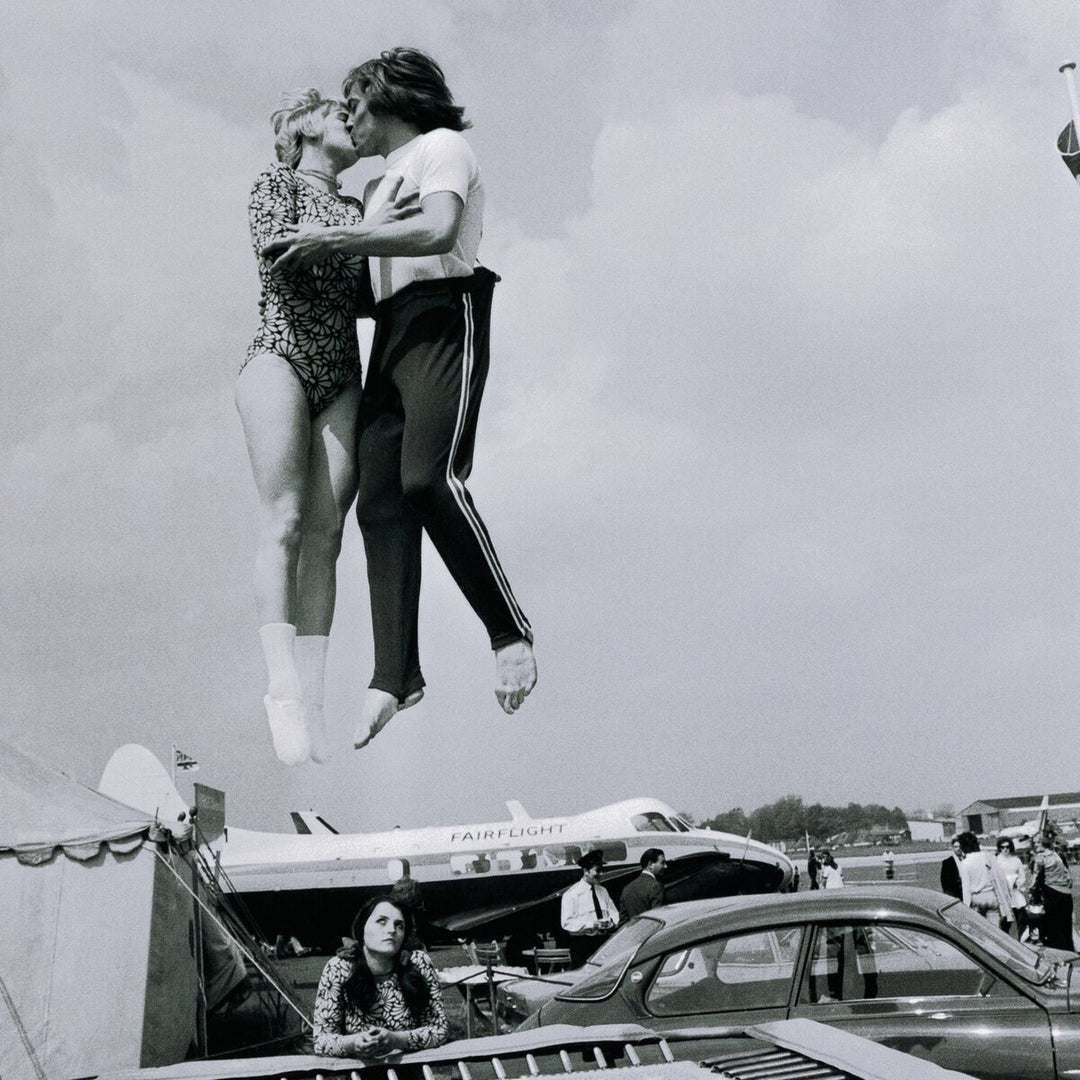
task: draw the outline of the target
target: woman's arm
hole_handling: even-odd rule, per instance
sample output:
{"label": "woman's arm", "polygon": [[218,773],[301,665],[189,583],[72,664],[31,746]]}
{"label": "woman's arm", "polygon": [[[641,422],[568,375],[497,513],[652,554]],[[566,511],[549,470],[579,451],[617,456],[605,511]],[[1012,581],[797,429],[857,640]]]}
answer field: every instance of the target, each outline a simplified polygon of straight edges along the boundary
{"label": "woman's arm", "polygon": [[428,1002],[421,1019],[421,1025],[408,1031],[393,1033],[400,1037],[401,1046],[396,1048],[412,1051],[437,1047],[446,1042],[448,1037],[448,1021],[438,977],[433,965],[426,953],[421,951],[411,953],[411,961],[423,978],[428,988]]}
{"label": "woman's arm", "polygon": [[352,972],[350,963],[338,957],[333,957],[327,963],[321,975],[315,1000],[313,1020],[314,1052],[318,1055],[345,1057],[353,1055],[358,1051],[357,1038],[345,1032],[345,1009],[344,986]]}
{"label": "woman's arm", "polygon": [[464,209],[463,200],[454,192],[433,192],[424,199],[415,213],[401,219],[382,223],[369,221],[359,225],[330,227],[306,230],[301,234],[287,228],[287,235],[273,239],[262,247],[261,254],[269,258],[274,257],[273,270],[290,272],[322,260],[331,254],[389,257],[414,257],[448,253],[456,242]]}
{"label": "woman's arm", "polygon": [[290,226],[296,226],[295,194],[295,178],[286,167],[274,166],[261,173],[253,185],[248,204],[249,223],[253,245],[258,253],[271,242],[294,234]]}

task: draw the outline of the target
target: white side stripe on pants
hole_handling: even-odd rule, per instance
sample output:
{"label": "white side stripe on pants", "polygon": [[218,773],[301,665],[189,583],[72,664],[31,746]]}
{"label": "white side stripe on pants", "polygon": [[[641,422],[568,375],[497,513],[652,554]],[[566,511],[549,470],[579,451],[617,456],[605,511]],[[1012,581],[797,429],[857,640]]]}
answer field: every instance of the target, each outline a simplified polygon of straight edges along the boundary
{"label": "white side stripe on pants", "polygon": [[466,291],[463,295],[465,310],[465,345],[459,406],[446,473],[446,481],[462,514],[475,536],[494,579],[516,625],[523,636],[528,637],[531,628],[512,592],[483,525],[465,494],[464,483],[454,474],[454,465],[463,433],[468,410],[474,361],[472,297]]}

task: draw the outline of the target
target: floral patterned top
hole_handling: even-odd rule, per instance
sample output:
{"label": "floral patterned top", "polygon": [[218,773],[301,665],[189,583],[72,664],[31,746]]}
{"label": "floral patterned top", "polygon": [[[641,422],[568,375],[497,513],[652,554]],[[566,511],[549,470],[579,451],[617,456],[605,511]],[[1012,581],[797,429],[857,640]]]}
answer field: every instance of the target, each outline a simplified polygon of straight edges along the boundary
{"label": "floral patterned top", "polygon": [[311,417],[320,413],[347,386],[361,381],[361,363],[355,325],[357,318],[371,313],[372,294],[365,259],[334,254],[307,270],[286,275],[271,275],[271,261],[258,254],[264,245],[285,235],[284,224],[350,225],[363,222],[363,206],[358,200],[317,189],[285,164],[277,163],[262,172],[253,185],[248,208],[251,237],[258,261],[263,309],[262,323],[245,357],[244,364],[259,353],[273,353],[287,360],[295,370],[307,396]]}
{"label": "floral patterned top", "polygon": [[424,951],[402,953],[402,963],[412,965],[422,975],[429,988],[429,1001],[422,1015],[414,1018],[406,1005],[396,973],[378,981],[376,1001],[368,1012],[361,1012],[345,995],[345,985],[355,970],[355,962],[340,955],[331,958],[324,968],[316,994],[313,1029],[315,1054],[331,1056],[352,1056],[354,1052],[345,1047],[343,1036],[357,1033],[368,1027],[381,1027],[408,1034],[408,1052],[440,1046],[448,1039],[448,1021],[435,968]]}

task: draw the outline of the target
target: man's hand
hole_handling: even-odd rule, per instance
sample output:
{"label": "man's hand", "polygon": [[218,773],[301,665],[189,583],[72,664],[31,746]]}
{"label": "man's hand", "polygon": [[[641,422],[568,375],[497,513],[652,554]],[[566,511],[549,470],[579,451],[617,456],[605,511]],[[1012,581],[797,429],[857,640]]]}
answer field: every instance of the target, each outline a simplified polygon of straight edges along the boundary
{"label": "man's hand", "polygon": [[389,187],[383,204],[376,210],[365,214],[364,219],[365,224],[372,228],[413,216],[421,212],[418,192],[399,198],[398,194],[404,178],[398,175]]}
{"label": "man's hand", "polygon": [[270,269],[274,273],[289,273],[308,268],[314,263],[324,260],[334,249],[340,238],[340,230],[336,227],[315,226],[309,223],[297,224],[286,223],[284,228],[289,235],[273,240],[260,250],[263,257],[275,259]]}

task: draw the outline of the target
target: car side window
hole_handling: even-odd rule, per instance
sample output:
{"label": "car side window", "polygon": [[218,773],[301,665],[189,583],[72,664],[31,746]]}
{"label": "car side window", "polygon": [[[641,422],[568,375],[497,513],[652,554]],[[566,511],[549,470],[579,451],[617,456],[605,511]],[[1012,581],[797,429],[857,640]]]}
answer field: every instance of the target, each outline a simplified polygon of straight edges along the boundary
{"label": "car side window", "polygon": [[935,935],[905,926],[884,924],[864,925],[838,925],[816,928],[808,974],[800,994],[800,1003],[821,1004],[844,1001],[952,996],[980,996],[1010,994],[1015,992],[953,944]]}
{"label": "car side window", "polygon": [[787,1005],[802,935],[802,928],[781,928],[729,936],[682,949],[667,955],[661,964],[646,995],[646,1005],[654,1015],[667,1016],[719,1011],[782,1007]]}

